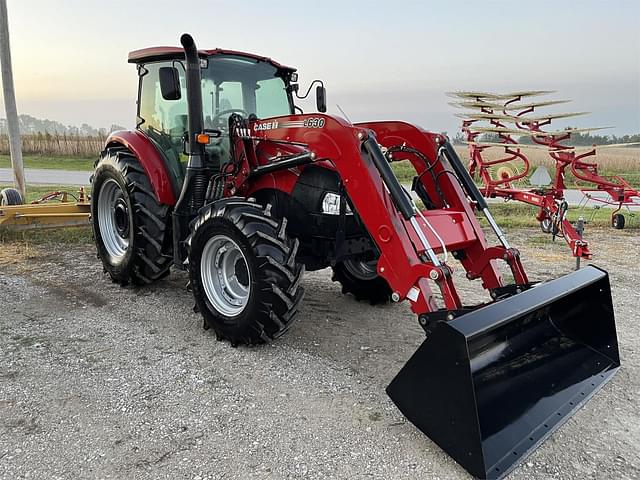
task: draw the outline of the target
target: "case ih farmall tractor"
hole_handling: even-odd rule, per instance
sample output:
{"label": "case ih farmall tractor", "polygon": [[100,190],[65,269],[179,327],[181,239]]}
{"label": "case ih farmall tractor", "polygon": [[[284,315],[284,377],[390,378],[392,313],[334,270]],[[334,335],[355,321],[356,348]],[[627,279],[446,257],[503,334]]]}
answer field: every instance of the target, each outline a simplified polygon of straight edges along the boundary
{"label": "case ih farmall tractor", "polygon": [[[592,265],[547,283],[533,284],[527,278],[518,255],[491,216],[486,203],[446,137],[400,121],[355,123],[326,114],[324,85],[316,89],[318,113],[306,114],[294,104],[298,91],[296,70],[256,55],[224,50],[197,50],[192,37],[183,34],[182,48],[158,47],[131,52],[128,60],[137,65],[139,77],[137,130],[111,134],[93,176],[92,219],[98,254],[111,278],[122,285],[151,283],[167,276],[171,267],[187,270],[197,309],[204,316],[204,325],[233,345],[263,343],[277,338],[291,327],[303,295],[302,272],[331,267],[344,292],[375,302],[408,300],[427,338],[386,390],[399,409],[418,427],[476,477],[501,478],[564,421],[618,370],[619,360],[608,274]],[[488,292],[486,304],[466,306],[457,294],[452,275],[451,260],[458,260],[470,280],[478,279]],[[425,207],[420,210],[392,172],[389,162],[410,161],[416,171],[412,189]],[[485,216],[499,243],[489,247],[475,212]],[[507,285],[499,273],[498,261],[507,264],[515,282]]]}

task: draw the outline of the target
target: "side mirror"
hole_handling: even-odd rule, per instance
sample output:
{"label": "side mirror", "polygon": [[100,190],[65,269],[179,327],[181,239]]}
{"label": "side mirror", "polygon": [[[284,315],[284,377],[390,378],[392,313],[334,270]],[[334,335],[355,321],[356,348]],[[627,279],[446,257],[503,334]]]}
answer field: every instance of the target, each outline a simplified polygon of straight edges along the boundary
{"label": "side mirror", "polygon": [[318,111],[323,113],[327,111],[326,102],[326,90],[324,86],[320,85],[316,87],[316,101],[317,109]]}
{"label": "side mirror", "polygon": [[159,78],[161,94],[164,100],[179,100],[181,97],[181,89],[178,69],[174,67],[160,67],[159,72]]}

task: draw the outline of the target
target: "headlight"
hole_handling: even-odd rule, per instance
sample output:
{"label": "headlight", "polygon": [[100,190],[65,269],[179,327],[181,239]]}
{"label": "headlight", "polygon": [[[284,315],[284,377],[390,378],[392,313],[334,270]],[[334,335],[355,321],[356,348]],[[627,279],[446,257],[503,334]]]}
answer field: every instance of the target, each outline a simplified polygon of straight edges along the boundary
{"label": "headlight", "polygon": [[[323,198],[322,205],[322,213],[330,215],[340,215],[340,207],[341,195],[329,192],[325,194]],[[352,215],[353,213],[348,203],[346,205],[346,215]]]}

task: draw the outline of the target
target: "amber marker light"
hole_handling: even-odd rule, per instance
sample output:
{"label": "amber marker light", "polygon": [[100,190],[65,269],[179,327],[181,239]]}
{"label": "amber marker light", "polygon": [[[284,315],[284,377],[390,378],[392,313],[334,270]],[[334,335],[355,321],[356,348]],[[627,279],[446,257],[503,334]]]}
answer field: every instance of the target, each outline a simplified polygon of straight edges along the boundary
{"label": "amber marker light", "polygon": [[199,134],[198,134],[196,138],[197,143],[206,145],[209,144],[210,138],[211,137],[207,134],[203,133]]}

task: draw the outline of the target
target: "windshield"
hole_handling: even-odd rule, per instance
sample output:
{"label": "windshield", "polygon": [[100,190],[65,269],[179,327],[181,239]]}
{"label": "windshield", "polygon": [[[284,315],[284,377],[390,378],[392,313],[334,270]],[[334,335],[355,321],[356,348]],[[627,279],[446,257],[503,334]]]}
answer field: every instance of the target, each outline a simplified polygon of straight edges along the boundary
{"label": "windshield", "polygon": [[231,113],[237,113],[246,118],[253,115],[260,119],[271,117],[292,114],[292,109],[286,89],[286,85],[280,71],[270,63],[246,57],[227,55],[217,55],[209,57],[207,67],[202,69],[203,109],[205,124],[206,128],[218,128],[226,123]]}
{"label": "windshield", "polygon": [[[236,55],[222,55],[218,54],[208,58],[207,67],[201,70],[204,126],[208,129],[219,130],[223,133],[220,138],[212,140],[206,148],[212,162],[217,163],[228,161],[230,149],[229,140],[229,118],[234,112],[246,119],[257,117],[259,119],[292,114],[292,108],[286,88],[286,82],[282,75],[288,75],[287,71],[280,70],[270,63]],[[186,156],[182,154],[184,137],[188,129],[187,93],[184,68],[178,68],[181,87],[181,97],[177,100],[165,100],[160,92],[159,71],[160,67],[175,66],[175,61],[170,61],[154,62],[139,66],[140,86],[137,126],[156,142],[157,146],[170,160],[171,165],[180,170],[180,164],[186,162]]]}

